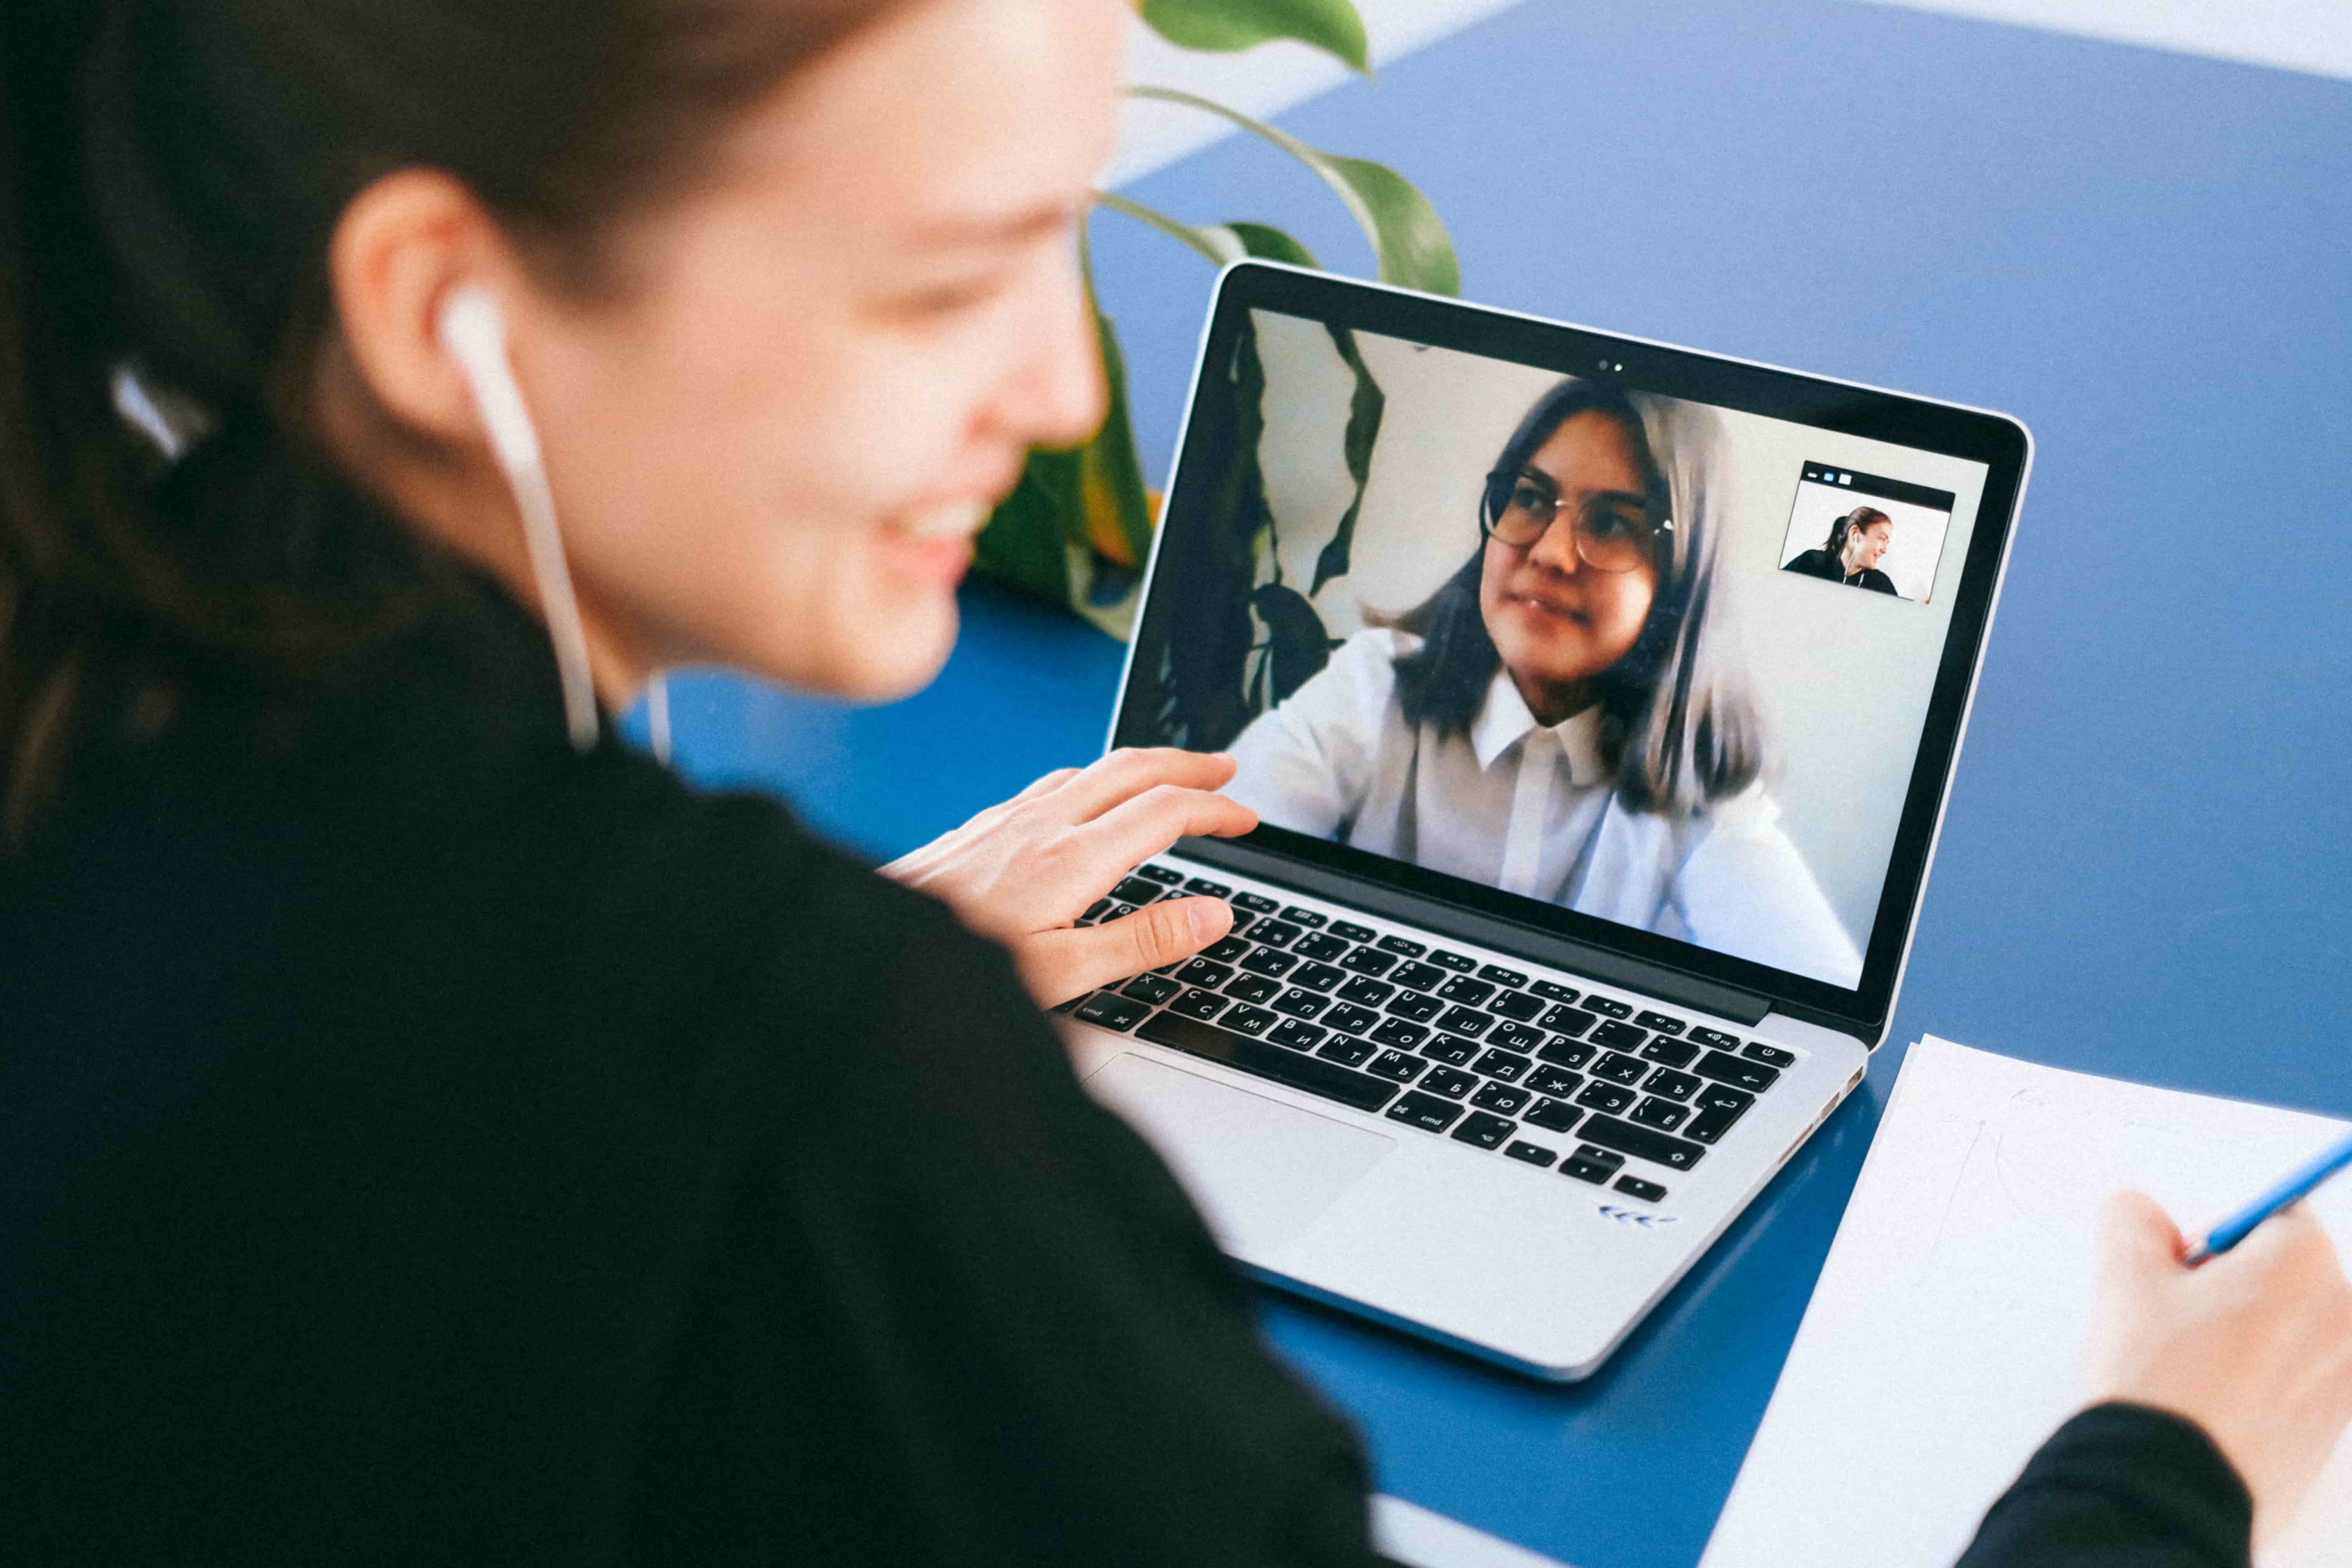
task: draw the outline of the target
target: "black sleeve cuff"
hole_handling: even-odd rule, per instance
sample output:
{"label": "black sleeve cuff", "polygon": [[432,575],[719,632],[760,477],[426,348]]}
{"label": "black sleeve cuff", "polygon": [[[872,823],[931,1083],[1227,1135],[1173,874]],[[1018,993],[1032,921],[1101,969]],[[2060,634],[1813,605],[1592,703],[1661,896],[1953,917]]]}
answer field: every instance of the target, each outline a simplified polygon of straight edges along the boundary
{"label": "black sleeve cuff", "polygon": [[1958,1568],[2248,1568],[2251,1552],[2252,1500],[2240,1477],[2202,1429],[2185,1418],[2149,1407],[2115,1403],[2086,1409],[2062,1426],[2033,1457],[2017,1481],[1991,1508]]}

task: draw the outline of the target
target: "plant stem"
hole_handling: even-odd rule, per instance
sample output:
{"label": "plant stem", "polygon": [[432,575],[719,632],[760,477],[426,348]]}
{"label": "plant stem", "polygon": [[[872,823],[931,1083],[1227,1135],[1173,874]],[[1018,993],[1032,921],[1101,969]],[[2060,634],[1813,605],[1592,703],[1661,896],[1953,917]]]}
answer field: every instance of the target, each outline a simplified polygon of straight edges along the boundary
{"label": "plant stem", "polygon": [[1316,173],[1339,196],[1379,254],[1381,241],[1379,222],[1363,198],[1332,163],[1330,156],[1267,123],[1200,96],[1174,89],[1141,86],[1128,89],[1130,97],[1178,104],[1213,113],[1280,148]]}
{"label": "plant stem", "polygon": [[1143,222],[1186,245],[1215,266],[1222,267],[1241,255],[1238,246],[1230,252],[1219,248],[1203,231],[1111,192],[1095,191],[1092,197],[1096,204]]}

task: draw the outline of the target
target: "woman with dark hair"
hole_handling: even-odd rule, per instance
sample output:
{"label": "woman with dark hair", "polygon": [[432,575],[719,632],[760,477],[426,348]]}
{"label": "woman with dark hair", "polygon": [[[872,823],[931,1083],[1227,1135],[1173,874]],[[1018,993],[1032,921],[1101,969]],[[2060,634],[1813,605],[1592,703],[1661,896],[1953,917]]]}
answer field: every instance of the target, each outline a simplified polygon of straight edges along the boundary
{"label": "woman with dark hair", "polygon": [[1875,568],[1891,545],[1893,521],[1885,511],[1864,504],[1835,520],[1824,545],[1800,553],[1785,563],[1782,569],[1893,595],[1898,593],[1891,577]]}
{"label": "woman with dark hair", "polygon": [[1478,550],[1431,598],[1394,625],[1354,636],[1319,673],[1237,738],[1232,795],[1271,822],[1845,986],[1858,983],[1862,957],[1783,830],[1766,786],[1767,741],[1717,591],[1714,416],[1700,406],[1570,377],[1539,397],[1505,444],[1480,496]]}
{"label": "woman with dark hair", "polygon": [[[1179,834],[1246,831],[1221,759],[1139,752],[1055,774],[878,877],[761,800],[701,796],[613,739],[607,718],[668,664],[719,661],[848,698],[911,691],[945,657],[971,535],[1034,444],[1083,437],[1104,396],[1071,239],[1111,126],[1124,6],[1094,0],[9,0],[0,21],[0,1551],[10,1568],[67,1563],[1365,1563],[1371,1561],[1361,1448],[1258,1339],[1244,1290],[1161,1162],[1083,1094],[1038,1005],[1194,952],[1230,926],[1218,900],[1174,900],[1097,929],[1072,917]],[[2114,1417],[2179,1479],[2140,1502],[2095,1488],[2078,1436],[2003,1515],[1987,1563],[2081,1561],[2053,1541],[2097,1510],[2161,1543],[2197,1525],[2172,1500],[2211,1504],[2210,1540],[2243,1542],[2242,1500],[2290,1496],[2313,1424],[2239,1418],[2333,1388],[2292,1310],[2217,1302],[2174,1349],[2190,1288],[2245,1281],[2249,1300],[2323,1300],[2309,1245],[2301,1280],[2245,1249],[2193,1275],[2150,1257],[2110,1391],[2181,1411]],[[2187,1381],[2219,1341],[2241,1352],[2226,1391]]]}

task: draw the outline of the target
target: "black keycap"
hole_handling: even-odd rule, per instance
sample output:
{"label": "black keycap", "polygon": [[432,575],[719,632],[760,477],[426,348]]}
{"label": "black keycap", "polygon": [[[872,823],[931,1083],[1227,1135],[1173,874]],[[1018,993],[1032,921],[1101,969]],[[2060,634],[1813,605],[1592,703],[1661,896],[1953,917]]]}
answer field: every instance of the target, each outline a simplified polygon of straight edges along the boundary
{"label": "black keycap", "polygon": [[1328,926],[1331,933],[1353,942],[1371,942],[1377,933],[1370,929],[1349,921],[1335,921]]}
{"label": "black keycap", "polygon": [[1310,963],[1290,977],[1295,984],[1314,991],[1327,993],[1348,977],[1343,972],[1329,964]]}
{"label": "black keycap", "polygon": [[1588,1010],[1619,1019],[1629,1017],[1633,1010],[1629,1004],[1591,994],[1587,994],[1583,1005]]}
{"label": "black keycap", "polygon": [[1456,1005],[1446,1012],[1437,1022],[1440,1028],[1453,1030],[1465,1036],[1475,1037],[1482,1035],[1496,1022],[1492,1016],[1468,1007]]}
{"label": "black keycap", "polygon": [[1162,1011],[1146,1022],[1137,1033],[1140,1037],[1370,1112],[1385,1107],[1397,1091],[1391,1084],[1329,1062],[1296,1055],[1270,1044]]}
{"label": "black keycap", "polygon": [[1614,1189],[1637,1198],[1653,1203],[1663,1200],[1667,1194],[1667,1190],[1663,1186],[1632,1175],[1619,1176],[1613,1184]]}
{"label": "black keycap", "polygon": [[1338,1061],[1349,1066],[1360,1066],[1379,1049],[1370,1042],[1343,1034],[1334,1036],[1315,1052],[1317,1056]]}
{"label": "black keycap", "polygon": [[1227,1006],[1227,999],[1207,991],[1193,989],[1186,992],[1168,1005],[1173,1010],[1186,1016],[1204,1020],[1214,1017]]}
{"label": "black keycap", "polygon": [[1686,1021],[1654,1011],[1644,1010],[1636,1015],[1634,1021],[1650,1029],[1664,1033],[1679,1035],[1686,1028]]}
{"label": "black keycap", "polygon": [[1581,1074],[1554,1066],[1539,1065],[1525,1079],[1526,1086],[1536,1093],[1559,1098],[1564,1098],[1574,1093],[1585,1082]]}
{"label": "black keycap", "polygon": [[1581,1036],[1599,1020],[1594,1014],[1560,1004],[1549,1010],[1538,1022],[1545,1029],[1570,1036]]}
{"label": "black keycap", "polygon": [[1393,955],[1381,952],[1372,947],[1358,947],[1339,961],[1340,966],[1352,972],[1374,977],[1384,974],[1399,962]]}
{"label": "black keycap", "polygon": [[1276,1010],[1296,1018],[1311,1019],[1319,1016],[1330,1004],[1328,998],[1294,987],[1286,992],[1271,1005]]}
{"label": "black keycap", "polygon": [[1225,994],[1251,1003],[1265,1003],[1281,993],[1284,988],[1280,982],[1262,975],[1244,973],[1220,988]]}
{"label": "black keycap", "polygon": [[1779,1075],[1777,1070],[1759,1062],[1748,1061],[1723,1052],[1710,1050],[1695,1065],[1693,1070],[1705,1077],[1755,1093],[1760,1093],[1776,1082]]}
{"label": "black keycap", "polygon": [[1244,940],[1229,934],[1206,947],[1199,956],[1216,962],[1229,963],[1246,954],[1251,945]]}
{"label": "black keycap", "polygon": [[1402,1049],[1416,1049],[1428,1037],[1430,1031],[1423,1026],[1400,1018],[1392,1017],[1381,1021],[1377,1028],[1370,1031],[1370,1037],[1379,1043]]}
{"label": "black keycap", "polygon": [[1636,1084],[1651,1070],[1638,1058],[1612,1053],[1601,1058],[1591,1069],[1595,1077],[1623,1084]]}
{"label": "black keycap", "polygon": [[1280,911],[1284,919],[1310,929],[1319,929],[1327,923],[1327,916],[1295,905],[1284,909]]}
{"label": "black keycap", "polygon": [[1642,1087],[1648,1092],[1679,1101],[1687,1101],[1702,1085],[1702,1080],[1692,1075],[1662,1067],[1651,1075]]}
{"label": "black keycap", "polygon": [[1477,1086],[1478,1080],[1475,1076],[1454,1068],[1441,1065],[1431,1068],[1421,1081],[1421,1089],[1441,1095],[1447,1099],[1458,1100]]}
{"label": "black keycap", "polygon": [[1685,1130],[1685,1135],[1697,1142],[1707,1144],[1717,1143],[1754,1101],[1754,1098],[1738,1089],[1721,1086],[1710,1086],[1698,1097],[1696,1113]]}
{"label": "black keycap", "polygon": [[1505,1115],[1516,1115],[1534,1098],[1527,1089],[1500,1082],[1489,1082],[1480,1089],[1471,1102],[1477,1107]]}
{"label": "black keycap", "polygon": [[1098,899],[1078,916],[1076,924],[1092,924],[1107,914],[1112,906],[1112,900],[1106,899]]}
{"label": "black keycap", "polygon": [[1252,892],[1237,892],[1233,894],[1230,900],[1236,909],[1260,915],[1272,915],[1280,908],[1278,900]]}
{"label": "black keycap", "polygon": [[1451,1035],[1438,1034],[1422,1047],[1422,1054],[1454,1066],[1465,1065],[1475,1057],[1481,1048],[1473,1041]]}
{"label": "black keycap", "polygon": [[1496,1149],[1518,1130],[1517,1124],[1504,1118],[1474,1110],[1450,1135],[1454,1139],[1488,1150]]}
{"label": "black keycap", "polygon": [[1446,950],[1439,949],[1432,952],[1428,956],[1430,963],[1459,973],[1468,973],[1475,968],[1475,961],[1467,956]]}
{"label": "black keycap", "polygon": [[1139,906],[1150,902],[1163,891],[1162,887],[1155,882],[1139,878],[1131,877],[1121,881],[1109,895],[1113,900]]}
{"label": "black keycap", "polygon": [[1182,989],[1178,983],[1168,977],[1147,973],[1131,979],[1120,987],[1121,994],[1150,1005],[1157,1005],[1164,1002]]}
{"label": "black keycap", "polygon": [[1591,1038],[1596,1043],[1614,1049],[1629,1051],[1635,1049],[1648,1038],[1646,1032],[1629,1024],[1612,1021],[1602,1023],[1591,1032]]}
{"label": "black keycap", "polygon": [[1230,886],[1200,878],[1192,878],[1182,885],[1187,892],[1219,898],[1230,898],[1234,890]]}
{"label": "black keycap", "polygon": [[1417,1023],[1425,1023],[1442,1012],[1444,1005],[1434,996],[1423,993],[1402,992],[1388,1003],[1384,1010],[1391,1015],[1411,1019]]}
{"label": "black keycap", "polygon": [[1378,945],[1382,949],[1409,958],[1420,959],[1427,951],[1427,944],[1395,935],[1380,938]]}
{"label": "black keycap", "polygon": [[1182,873],[1165,867],[1154,864],[1148,864],[1138,868],[1135,874],[1154,882],[1171,887],[1181,885],[1184,879]]}
{"label": "black keycap", "polygon": [[1338,994],[1343,999],[1376,1008],[1395,993],[1396,988],[1390,983],[1360,976],[1346,982]]}
{"label": "black keycap", "polygon": [[1285,975],[1300,962],[1295,955],[1275,950],[1261,947],[1254,950],[1242,963],[1241,966],[1253,972],[1279,978]]}
{"label": "black keycap", "polygon": [[1613,1167],[1570,1155],[1559,1167],[1560,1173],[1574,1179],[1598,1185],[1606,1184],[1613,1171]]}
{"label": "black keycap", "polygon": [[1662,1035],[1654,1037],[1642,1048],[1640,1055],[1645,1059],[1675,1067],[1685,1067],[1698,1053],[1699,1047],[1690,1042]]}
{"label": "black keycap", "polygon": [[1360,1034],[1369,1030],[1380,1022],[1378,1014],[1361,1006],[1341,1005],[1332,1009],[1322,1021],[1328,1026],[1341,1032]]}
{"label": "black keycap", "polygon": [[1566,1132],[1575,1126],[1582,1113],[1576,1109],[1555,1100],[1542,1100],[1528,1110],[1524,1119],[1528,1124],[1557,1132]]}
{"label": "black keycap", "polygon": [[1197,956],[1181,965],[1174,978],[1188,984],[1212,988],[1221,984],[1234,972],[1227,965]]}
{"label": "black keycap", "polygon": [[1244,938],[1249,935],[1255,921],[1253,918],[1244,913],[1235,915],[1227,933],[1229,937]]}
{"label": "black keycap", "polygon": [[1507,1156],[1541,1167],[1549,1168],[1557,1158],[1556,1152],[1525,1142],[1513,1142],[1504,1150]]}
{"label": "black keycap", "polygon": [[1504,1022],[1497,1025],[1487,1037],[1488,1044],[1514,1050],[1531,1052],[1543,1044],[1546,1038],[1541,1031],[1519,1023]]}
{"label": "black keycap", "polygon": [[1253,1037],[1264,1036],[1279,1020],[1278,1016],[1262,1007],[1243,1005],[1228,1011],[1220,1021],[1221,1026]]}
{"label": "black keycap", "polygon": [[1589,1084],[1576,1098],[1577,1105],[1600,1111],[1613,1112],[1622,1111],[1635,1102],[1637,1096],[1633,1089],[1603,1081],[1596,1081]]}
{"label": "black keycap", "polygon": [[1150,1009],[1146,1004],[1106,992],[1085,1000],[1076,1010],[1076,1016],[1083,1021],[1114,1030],[1128,1030],[1148,1015]]}
{"label": "black keycap", "polygon": [[1653,1097],[1643,1100],[1631,1113],[1632,1120],[1643,1125],[1669,1131],[1676,1131],[1689,1115],[1689,1108],[1667,1100]]}
{"label": "black keycap", "polygon": [[1327,963],[1339,957],[1349,950],[1350,944],[1344,940],[1325,932],[1317,932],[1297,942],[1291,951],[1309,959]]}
{"label": "black keycap", "polygon": [[1386,1113],[1389,1117],[1433,1132],[1443,1132],[1463,1114],[1461,1107],[1433,1096],[1415,1091],[1404,1094]]}
{"label": "black keycap", "polygon": [[1575,1041],[1560,1037],[1554,1037],[1536,1053],[1544,1060],[1572,1068],[1581,1068],[1596,1055],[1596,1048],[1588,1043]]}
{"label": "black keycap", "polygon": [[1411,989],[1427,991],[1445,978],[1445,972],[1431,964],[1419,962],[1408,962],[1398,968],[1388,977],[1395,983]]}
{"label": "black keycap", "polygon": [[1533,1020],[1546,1010],[1546,1003],[1527,992],[1507,991],[1496,995],[1486,1003],[1487,1010],[1506,1017],[1523,1022]]}
{"label": "black keycap", "polygon": [[1294,923],[1277,920],[1261,919],[1250,932],[1253,941],[1265,945],[1279,947],[1286,946],[1303,933],[1302,929]]}
{"label": "black keycap", "polygon": [[1507,1083],[1517,1081],[1532,1064],[1529,1058],[1499,1049],[1489,1049],[1475,1065],[1475,1070],[1486,1076],[1496,1079]]}
{"label": "black keycap", "polygon": [[1370,1064],[1369,1070],[1373,1074],[1400,1082],[1410,1082],[1420,1076],[1431,1064],[1398,1050],[1388,1050]]}
{"label": "black keycap", "polygon": [[1778,1069],[1784,1069],[1795,1066],[1797,1059],[1793,1053],[1759,1042],[1750,1042],[1739,1052],[1742,1056]]}
{"label": "black keycap", "polygon": [[1493,964],[1486,964],[1477,971],[1480,977],[1507,987],[1522,987],[1528,984],[1528,976],[1523,973]]}
{"label": "black keycap", "polygon": [[1549,980],[1538,980],[1531,983],[1528,988],[1533,994],[1553,1002],[1565,1004],[1576,1001],[1580,993],[1575,989]]}
{"label": "black keycap", "polygon": [[1451,1001],[1475,1006],[1495,993],[1496,987],[1488,982],[1465,976],[1457,976],[1449,980],[1439,990],[1439,994]]}
{"label": "black keycap", "polygon": [[1680,1171],[1691,1170],[1707,1152],[1702,1145],[1604,1114],[1587,1117],[1580,1134],[1591,1142]]}
{"label": "black keycap", "polygon": [[1313,1050],[1323,1039],[1328,1032],[1322,1027],[1296,1018],[1285,1018],[1275,1026],[1265,1037],[1275,1043],[1300,1051]]}
{"label": "black keycap", "polygon": [[1738,1037],[1709,1027],[1695,1027],[1689,1031],[1689,1037],[1701,1045],[1729,1050],[1736,1049],[1740,1043]]}
{"label": "black keycap", "polygon": [[1136,906],[1120,901],[1113,901],[1109,909],[1101,916],[1099,923],[1106,923],[1136,912]]}

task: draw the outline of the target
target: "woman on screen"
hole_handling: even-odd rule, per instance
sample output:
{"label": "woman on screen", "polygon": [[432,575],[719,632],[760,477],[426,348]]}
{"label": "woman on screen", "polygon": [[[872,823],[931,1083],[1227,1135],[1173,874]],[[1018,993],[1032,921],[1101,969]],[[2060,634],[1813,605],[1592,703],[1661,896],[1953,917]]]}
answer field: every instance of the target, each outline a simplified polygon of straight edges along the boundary
{"label": "woman on screen", "polygon": [[1273,823],[1841,985],[1858,983],[1861,955],[1778,822],[1778,807],[1764,788],[1766,739],[1727,637],[1709,633],[1716,548],[1708,481],[1716,432],[1705,410],[1591,380],[1567,379],[1538,400],[1504,447],[1481,495],[1478,549],[1431,598],[1391,626],[1359,633],[1287,700],[1254,721],[1233,745],[1239,772],[1227,792]]}
{"label": "woman on screen", "polygon": [[1893,521],[1885,512],[1864,504],[1836,519],[1823,546],[1802,552],[1787,563],[1782,569],[1893,595],[1898,594],[1892,578],[1876,568],[1891,546]]}

